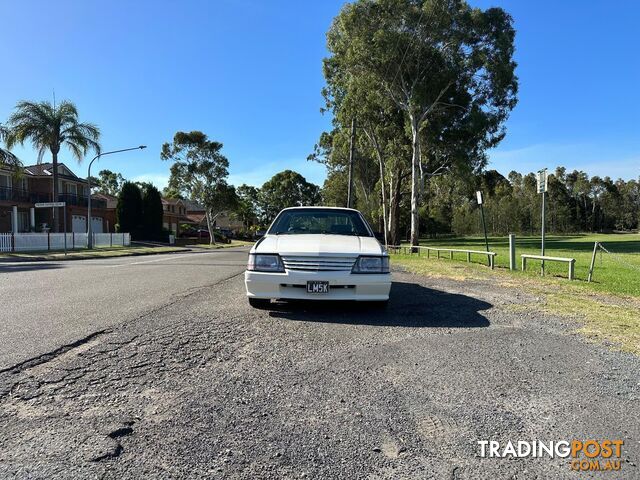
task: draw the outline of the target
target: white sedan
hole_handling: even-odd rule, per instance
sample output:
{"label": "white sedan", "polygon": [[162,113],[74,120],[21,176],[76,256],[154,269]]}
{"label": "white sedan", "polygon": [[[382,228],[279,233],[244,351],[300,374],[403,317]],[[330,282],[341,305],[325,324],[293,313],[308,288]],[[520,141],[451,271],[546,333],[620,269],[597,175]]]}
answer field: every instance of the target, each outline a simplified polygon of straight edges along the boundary
{"label": "white sedan", "polygon": [[317,207],[295,207],[285,209],[280,212],[266,233],[251,249],[245,276],[245,284],[249,303],[255,307],[264,307],[273,299],[332,300],[354,300],[376,302],[382,306],[388,302],[391,283],[388,254],[376,238],[371,228],[358,210],[343,208]]}

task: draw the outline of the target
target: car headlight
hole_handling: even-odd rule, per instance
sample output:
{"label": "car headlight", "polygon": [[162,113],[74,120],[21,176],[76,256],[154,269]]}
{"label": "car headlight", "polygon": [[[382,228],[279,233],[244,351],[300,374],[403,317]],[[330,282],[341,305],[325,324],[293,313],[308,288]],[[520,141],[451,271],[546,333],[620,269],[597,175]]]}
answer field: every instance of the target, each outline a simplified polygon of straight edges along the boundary
{"label": "car headlight", "polygon": [[389,273],[389,256],[359,256],[352,270],[352,273]]}
{"label": "car headlight", "polygon": [[275,254],[250,254],[248,259],[247,270],[252,271],[277,272],[284,272],[284,267],[279,255]]}

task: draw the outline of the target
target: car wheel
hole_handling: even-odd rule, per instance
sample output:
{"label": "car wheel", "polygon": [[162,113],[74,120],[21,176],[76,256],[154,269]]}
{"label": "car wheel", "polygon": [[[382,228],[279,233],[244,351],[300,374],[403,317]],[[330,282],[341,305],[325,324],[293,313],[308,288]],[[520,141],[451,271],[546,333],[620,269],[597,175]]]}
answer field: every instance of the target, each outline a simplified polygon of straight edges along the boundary
{"label": "car wheel", "polygon": [[262,299],[250,297],[248,297],[249,304],[254,308],[260,309],[264,309],[267,308],[270,303],[270,299]]}

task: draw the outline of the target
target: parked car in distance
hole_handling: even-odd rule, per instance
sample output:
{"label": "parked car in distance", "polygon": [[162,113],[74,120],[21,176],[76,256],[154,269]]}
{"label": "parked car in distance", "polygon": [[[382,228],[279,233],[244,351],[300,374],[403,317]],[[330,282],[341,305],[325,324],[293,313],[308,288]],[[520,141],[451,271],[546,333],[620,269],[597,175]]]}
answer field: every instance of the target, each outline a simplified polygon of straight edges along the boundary
{"label": "parked car in distance", "polygon": [[294,207],[282,210],[264,235],[251,249],[245,274],[246,293],[250,304],[255,307],[266,307],[272,299],[337,300],[350,300],[374,302],[381,307],[388,302],[391,285],[389,257],[385,249],[376,238],[371,228],[359,211],[353,209],[326,207]]}

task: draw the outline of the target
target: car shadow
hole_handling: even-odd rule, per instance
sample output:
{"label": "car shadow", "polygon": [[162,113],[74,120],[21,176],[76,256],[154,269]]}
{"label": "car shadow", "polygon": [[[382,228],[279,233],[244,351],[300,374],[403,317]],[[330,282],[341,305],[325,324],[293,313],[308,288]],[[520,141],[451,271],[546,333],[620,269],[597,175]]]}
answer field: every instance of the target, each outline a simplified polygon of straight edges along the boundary
{"label": "car shadow", "polygon": [[282,301],[270,304],[266,309],[271,317],[299,321],[308,321],[329,323],[373,325],[378,326],[471,328],[488,327],[490,323],[487,318],[479,313],[492,307],[490,303],[465,295],[449,293],[429,288],[413,283],[393,282],[389,303],[384,310],[366,302],[324,301]]}

